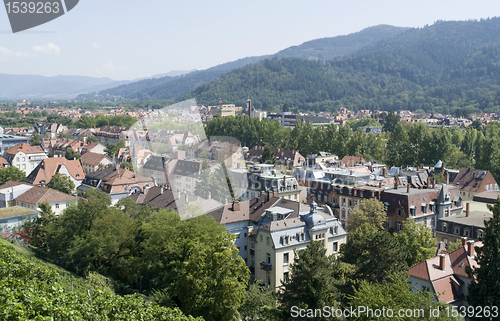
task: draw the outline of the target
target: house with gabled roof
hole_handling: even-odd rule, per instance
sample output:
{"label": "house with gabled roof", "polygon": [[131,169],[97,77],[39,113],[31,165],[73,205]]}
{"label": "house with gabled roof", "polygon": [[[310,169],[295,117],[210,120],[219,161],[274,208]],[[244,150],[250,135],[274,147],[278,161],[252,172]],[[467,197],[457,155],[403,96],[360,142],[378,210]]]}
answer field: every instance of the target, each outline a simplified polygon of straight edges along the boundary
{"label": "house with gabled roof", "polygon": [[440,247],[436,256],[419,263],[410,268],[408,272],[410,276],[409,280],[413,285],[415,290],[427,290],[435,295],[437,301],[460,306],[468,304],[465,300],[468,294],[468,286],[470,283],[470,279],[466,271],[467,267],[473,268],[478,266],[475,255],[476,252],[475,247],[482,247],[482,242],[467,241],[467,238],[462,238],[462,247],[452,252],[443,251],[444,243],[440,242]]}
{"label": "house with gabled roof", "polygon": [[69,160],[64,157],[58,157],[54,158],[46,158],[28,175],[25,181],[36,186],[46,186],[57,172],[58,173],[62,174],[69,178],[75,184],[75,188],[81,185],[85,177],[85,174],[79,160]]}
{"label": "house with gabled roof", "polygon": [[475,194],[483,192],[488,191],[498,191],[500,190],[499,186],[496,181],[491,172],[486,170],[474,169],[469,167],[460,169],[457,175],[453,177],[450,183],[451,184],[459,188],[462,199],[467,200],[472,200]]}
{"label": "house with gabled roof", "polygon": [[38,164],[47,157],[47,156],[43,150],[40,146],[31,146],[25,143],[22,143],[11,148],[5,151],[4,156],[9,162],[13,166],[14,166],[23,171],[28,175],[29,175]]}
{"label": "house with gabled roof", "polygon": [[82,165],[83,169],[86,173],[93,173],[99,170],[99,169],[103,169],[112,165],[113,165],[113,161],[109,156],[105,154],[100,154],[91,152],[87,152],[78,159]]}
{"label": "house with gabled roof", "polygon": [[16,206],[18,206],[34,210],[40,211],[39,205],[43,203],[48,203],[51,207],[52,211],[57,215],[61,214],[63,210],[69,207],[77,202],[78,198],[74,196],[67,194],[61,192],[50,188],[38,186],[33,187],[19,196],[15,198]]}

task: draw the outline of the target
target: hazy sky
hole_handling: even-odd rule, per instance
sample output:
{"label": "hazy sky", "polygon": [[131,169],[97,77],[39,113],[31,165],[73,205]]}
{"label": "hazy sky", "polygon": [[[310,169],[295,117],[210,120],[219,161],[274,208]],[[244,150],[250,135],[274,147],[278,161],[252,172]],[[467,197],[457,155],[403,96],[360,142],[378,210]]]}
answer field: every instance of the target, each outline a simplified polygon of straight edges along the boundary
{"label": "hazy sky", "polygon": [[282,49],[318,38],[349,34],[370,26],[381,24],[412,27],[421,27],[439,20],[459,20],[476,19],[500,16],[500,0],[465,1],[461,0],[378,1],[370,0],[311,0],[307,1],[289,0],[242,1],[204,0],[169,1],[161,0],[136,1],[124,0],[80,0],[79,4],[70,12],[55,20],[25,32],[12,34],[5,10],[0,10],[0,73],[16,74],[63,75],[83,75],[97,77],[109,77],[116,80],[133,79],[176,70],[204,69],[226,62],[249,56],[272,54]]}

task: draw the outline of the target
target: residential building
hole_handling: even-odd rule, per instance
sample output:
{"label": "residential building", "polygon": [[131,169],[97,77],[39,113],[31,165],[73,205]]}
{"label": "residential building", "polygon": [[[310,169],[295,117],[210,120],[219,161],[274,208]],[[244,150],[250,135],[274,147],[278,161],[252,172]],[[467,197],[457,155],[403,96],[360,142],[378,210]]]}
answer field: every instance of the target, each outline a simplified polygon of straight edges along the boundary
{"label": "residential building", "polygon": [[15,198],[16,206],[18,206],[34,210],[40,211],[39,205],[43,203],[48,203],[51,207],[52,211],[57,215],[60,215],[63,211],[65,209],[76,203],[78,199],[77,197],[49,188],[38,186],[34,186],[34,187]]}
{"label": "residential building", "polygon": [[300,201],[301,189],[295,177],[290,175],[286,175],[274,169],[273,165],[263,164],[258,164],[253,166],[247,174],[248,185],[246,192],[242,193],[242,201],[253,199],[264,193],[269,191],[274,192],[280,197],[284,197],[286,199],[296,201]]}
{"label": "residential building", "polygon": [[233,118],[236,114],[235,109],[236,111],[236,108],[234,104],[222,104],[221,100],[217,108],[212,110],[212,113],[213,117],[224,117],[233,116]]}
{"label": "residential building", "polygon": [[350,167],[352,167],[360,165],[364,165],[368,162],[361,156],[352,156],[346,155],[341,161],[340,159],[339,166]]}
{"label": "residential building", "polygon": [[76,153],[81,153],[82,150],[85,145],[85,143],[81,141],[72,139],[68,139],[62,138],[64,139],[59,139],[54,142],[52,140],[49,146],[49,157],[65,157],[66,152],[70,149],[71,149]]}
{"label": "residential building", "polygon": [[47,157],[43,150],[40,146],[31,146],[27,144],[23,143],[11,148],[5,151],[4,157],[8,160],[11,165],[14,166],[23,171],[28,175],[38,166],[39,163]]}
{"label": "residential building", "polygon": [[59,157],[55,158],[46,158],[28,175],[25,181],[36,186],[46,186],[55,174],[59,173],[67,177],[75,184],[75,188],[78,188],[82,183],[85,177],[85,174],[79,160],[69,160],[63,157]]}
{"label": "residential building", "polygon": [[34,186],[16,181],[10,180],[0,186],[0,208],[15,206],[14,199],[25,192],[32,188]]}
{"label": "residential building", "polygon": [[99,154],[106,154],[105,150],[106,148],[107,147],[99,142],[95,142],[85,145],[81,150],[81,155],[85,154],[87,152],[91,152]]}
{"label": "residential building", "polygon": [[485,221],[487,221],[493,217],[492,212],[470,210],[470,203],[466,203],[466,210],[459,214],[446,217],[438,218],[437,222],[436,235],[437,240],[445,243],[446,245],[464,237],[475,240],[479,240],[484,237],[485,227]]}
{"label": "residential building", "polygon": [[459,173],[455,176],[453,180],[450,180],[450,184],[456,186],[460,189],[460,194],[463,200],[472,200],[475,195],[482,192],[489,191],[500,191],[499,185],[498,185],[491,172],[489,171],[474,169],[469,167],[460,169]]}
{"label": "residential building", "polygon": [[17,145],[24,144],[22,143],[27,144],[29,139],[27,137],[21,136],[17,136],[8,134],[4,134],[4,130],[1,126],[0,129],[0,155],[3,155],[4,152],[9,149]]}
{"label": "residential building", "polygon": [[113,165],[113,161],[109,156],[105,154],[100,154],[91,152],[87,152],[81,156],[78,160],[79,160],[83,169],[85,173],[93,173],[100,170]]}
{"label": "residential building", "polygon": [[196,182],[200,173],[202,164],[201,162],[192,161],[184,160],[178,160],[173,171],[172,175],[170,175],[169,180],[171,183],[171,187],[173,191],[186,193],[189,194],[194,194]]}
{"label": "residential building", "polygon": [[338,220],[334,216],[318,210],[317,205],[314,201],[310,206],[310,210],[293,215],[295,211],[279,206],[269,208],[261,219],[258,225],[249,230],[250,234],[248,244],[249,252],[248,264],[253,275],[256,280],[261,280],[264,284],[273,288],[280,288],[284,282],[290,277],[290,268],[295,259],[295,250],[304,250],[312,240],[323,242],[326,249],[326,255],[337,255],[341,245],[346,242],[347,234]]}
{"label": "residential building", "polygon": [[50,139],[54,139],[59,138],[60,134],[61,134],[69,129],[65,126],[60,124],[55,123],[43,122],[36,122],[34,127],[35,129],[42,137],[46,137]]}
{"label": "residential building", "polygon": [[[295,169],[303,165],[305,160],[305,158],[298,152],[300,151],[292,150],[280,149],[272,148],[276,161],[276,167],[278,171],[287,175],[293,175]],[[263,151],[264,151],[264,147],[260,146],[253,146],[245,155],[245,159],[247,162],[260,163],[260,159]]]}
{"label": "residential building", "polygon": [[437,301],[452,304],[458,306],[467,306],[466,298],[468,294],[468,287],[470,283],[470,279],[467,273],[467,268],[477,267],[477,263],[475,255],[475,247],[482,247],[482,242],[467,241],[462,239],[462,247],[450,253],[445,251],[438,250],[438,255],[415,265],[409,269],[409,281],[414,287],[416,291],[427,290],[435,295]]}
{"label": "residential building", "polygon": [[333,119],[322,117],[310,115],[296,115],[290,112],[284,112],[280,114],[273,113],[269,113],[267,116],[268,119],[272,121],[278,121],[282,127],[295,127],[295,123],[299,120],[304,123],[307,122],[311,122],[314,127],[321,126],[325,126],[331,123],[333,123]]}
{"label": "residential building", "polygon": [[129,196],[135,192],[141,192],[145,189],[153,187],[154,183],[153,179],[135,173],[129,170],[120,168],[116,168],[116,166],[112,166],[99,172],[91,173],[86,176],[84,181],[77,189],[77,194],[82,196],[90,189],[99,189],[110,195],[113,206],[121,199]]}

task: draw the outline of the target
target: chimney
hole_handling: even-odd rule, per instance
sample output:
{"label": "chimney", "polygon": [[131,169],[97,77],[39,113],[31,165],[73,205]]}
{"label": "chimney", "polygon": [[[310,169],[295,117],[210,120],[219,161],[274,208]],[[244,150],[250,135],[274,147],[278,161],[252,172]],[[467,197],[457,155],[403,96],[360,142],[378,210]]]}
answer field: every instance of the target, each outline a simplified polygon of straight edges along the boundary
{"label": "chimney", "polygon": [[410,193],[410,185],[408,181],[407,188],[407,193]]}
{"label": "chimney", "polygon": [[379,182],[379,188],[382,188],[382,182]]}
{"label": "chimney", "polygon": [[265,197],[266,203],[269,202],[270,197],[270,193],[268,190],[266,193],[266,199]]}
{"label": "chimney", "polygon": [[180,199],[181,195],[181,192],[179,191],[177,191],[177,193],[176,197],[177,195],[176,199]]}
{"label": "chimney", "polygon": [[439,257],[439,266],[442,271],[445,271],[445,254],[440,254]]}
{"label": "chimney", "polygon": [[427,181],[427,188],[429,189],[431,187],[430,184],[430,179],[428,176]]}
{"label": "chimney", "polygon": [[433,177],[432,186],[432,188],[435,188],[435,177]]}
{"label": "chimney", "polygon": [[236,201],[233,201],[232,204],[232,210],[235,211],[240,211],[240,203]]}
{"label": "chimney", "polygon": [[446,185],[449,185],[449,177],[448,172],[445,172],[445,175]]}
{"label": "chimney", "polygon": [[208,192],[208,199],[211,199],[211,192]]}
{"label": "chimney", "polygon": [[396,176],[395,178],[395,189],[398,189],[399,185],[399,180]]}
{"label": "chimney", "polygon": [[162,188],[161,186],[160,192],[161,196],[163,194],[164,190],[163,186]]}
{"label": "chimney", "polygon": [[470,203],[466,203],[466,217],[469,217],[470,213]]}
{"label": "chimney", "polygon": [[473,258],[475,254],[474,251],[474,240],[470,240],[467,242],[468,248],[468,250],[469,256]]}
{"label": "chimney", "polygon": [[189,195],[187,192],[185,195],[185,204],[189,204]]}
{"label": "chimney", "polygon": [[467,241],[467,237],[463,237],[461,238],[462,246],[462,247],[466,245]]}

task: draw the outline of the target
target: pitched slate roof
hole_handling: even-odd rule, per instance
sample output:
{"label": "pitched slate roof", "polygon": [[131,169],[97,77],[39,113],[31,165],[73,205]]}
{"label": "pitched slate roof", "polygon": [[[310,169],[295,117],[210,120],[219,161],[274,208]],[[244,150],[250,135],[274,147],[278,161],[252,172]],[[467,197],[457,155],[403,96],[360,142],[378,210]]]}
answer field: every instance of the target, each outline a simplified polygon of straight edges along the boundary
{"label": "pitched slate roof", "polygon": [[453,185],[458,186],[461,191],[476,192],[481,191],[485,191],[485,188],[483,186],[486,178],[489,180],[487,184],[492,183],[496,183],[490,171],[476,169],[470,168],[462,168],[456,176],[453,181]]}
{"label": "pitched slate roof", "polygon": [[15,200],[19,202],[23,202],[31,204],[37,204],[47,202],[49,203],[71,201],[79,199],[74,196],[67,194],[61,192],[53,189],[44,187],[34,186],[34,187],[17,197]]}

